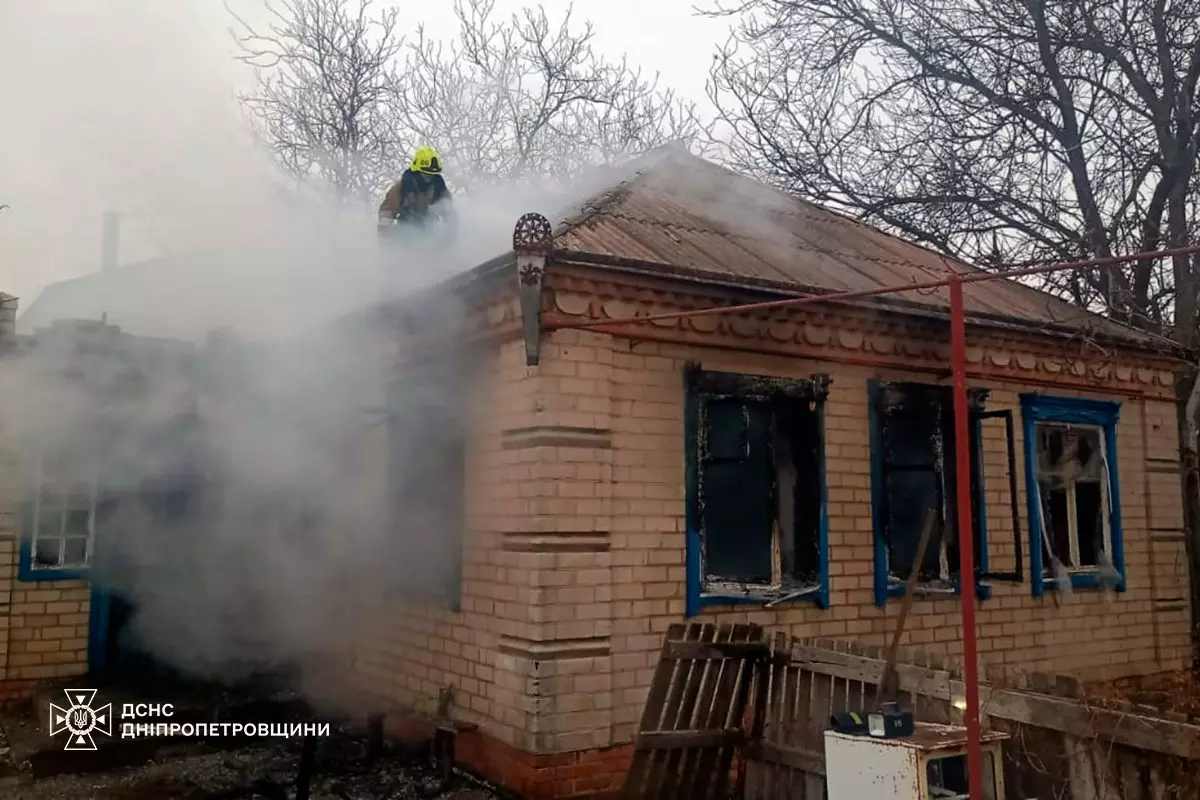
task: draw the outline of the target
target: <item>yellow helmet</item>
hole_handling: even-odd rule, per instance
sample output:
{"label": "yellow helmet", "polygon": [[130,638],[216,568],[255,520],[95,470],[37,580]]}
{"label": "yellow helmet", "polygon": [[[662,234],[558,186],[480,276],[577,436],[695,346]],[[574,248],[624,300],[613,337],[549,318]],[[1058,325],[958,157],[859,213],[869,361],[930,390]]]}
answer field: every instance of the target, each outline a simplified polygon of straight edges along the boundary
{"label": "yellow helmet", "polygon": [[441,173],[441,161],[439,155],[432,147],[426,146],[418,148],[413,158],[411,165],[411,171],[433,175],[437,175]]}

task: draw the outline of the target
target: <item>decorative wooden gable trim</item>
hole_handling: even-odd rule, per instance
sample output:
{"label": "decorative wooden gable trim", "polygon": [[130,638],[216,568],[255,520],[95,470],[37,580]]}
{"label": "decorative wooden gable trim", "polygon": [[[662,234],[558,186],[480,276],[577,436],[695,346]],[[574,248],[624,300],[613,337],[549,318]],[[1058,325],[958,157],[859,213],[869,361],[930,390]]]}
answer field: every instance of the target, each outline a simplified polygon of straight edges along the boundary
{"label": "decorative wooden gable trim", "polygon": [[[613,320],[612,324],[591,328],[623,337],[784,355],[871,367],[948,374],[950,355],[949,331],[943,320],[835,304],[745,313],[719,314],[630,323],[629,318],[745,302],[711,289],[655,281],[638,276],[616,276],[578,269],[553,267],[545,273],[541,323],[545,330],[568,327],[583,321]],[[1033,334],[1000,324],[969,324],[966,358],[970,377],[1168,399],[1174,398],[1176,372],[1183,366],[1177,360],[1128,347],[1096,343],[1082,334],[1075,337]]]}

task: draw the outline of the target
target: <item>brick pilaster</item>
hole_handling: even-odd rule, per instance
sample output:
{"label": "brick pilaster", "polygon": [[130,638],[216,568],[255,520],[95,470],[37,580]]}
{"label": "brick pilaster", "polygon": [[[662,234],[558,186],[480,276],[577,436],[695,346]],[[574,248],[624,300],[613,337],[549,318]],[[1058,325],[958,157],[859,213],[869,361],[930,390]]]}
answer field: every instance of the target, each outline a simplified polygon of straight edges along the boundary
{"label": "brick pilaster", "polygon": [[524,514],[504,533],[501,546],[508,562],[519,565],[530,580],[523,611],[530,628],[523,634],[501,635],[499,646],[502,662],[521,678],[529,728],[527,747],[534,752],[561,752],[608,746],[612,740],[612,670],[611,641],[613,618],[611,539],[612,483],[612,341],[609,335],[563,331],[548,338],[538,367],[530,369],[525,410],[502,433],[502,448],[523,454],[531,469],[516,485]]}

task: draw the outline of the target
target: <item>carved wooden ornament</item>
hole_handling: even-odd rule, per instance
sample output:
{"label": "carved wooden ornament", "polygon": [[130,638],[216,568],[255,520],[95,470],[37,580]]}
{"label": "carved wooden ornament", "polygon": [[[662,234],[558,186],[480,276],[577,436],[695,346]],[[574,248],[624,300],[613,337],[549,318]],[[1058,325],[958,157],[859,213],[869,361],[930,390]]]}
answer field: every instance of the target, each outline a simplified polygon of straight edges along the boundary
{"label": "carved wooden ornament", "polygon": [[540,352],[541,328],[540,324],[541,302],[546,260],[553,248],[553,229],[547,217],[531,211],[520,217],[515,226],[513,236],[513,247],[516,263],[519,297],[526,352],[526,362],[529,367],[539,364]]}

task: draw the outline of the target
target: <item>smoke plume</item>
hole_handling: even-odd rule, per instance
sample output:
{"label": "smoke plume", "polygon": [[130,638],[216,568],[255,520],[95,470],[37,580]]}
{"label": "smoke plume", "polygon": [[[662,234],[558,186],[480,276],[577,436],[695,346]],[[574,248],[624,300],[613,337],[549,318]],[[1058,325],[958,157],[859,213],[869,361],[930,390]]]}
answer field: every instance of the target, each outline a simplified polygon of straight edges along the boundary
{"label": "smoke plume", "polygon": [[[387,398],[389,329],[371,323],[366,310],[469,268],[508,249],[514,221],[526,209],[553,215],[607,182],[609,174],[571,181],[570,188],[493,186],[458,199],[458,238],[443,248],[380,248],[373,208],[348,207],[317,187],[292,185],[255,140],[234,96],[245,69],[233,60],[220,4],[202,0],[59,0],[51,3],[5,3],[0,10],[0,103],[6,114],[0,137],[0,201],[13,207],[0,221],[0,258],[7,264],[2,290],[21,295],[24,308],[39,287],[98,269],[100,215],[111,209],[123,214],[122,268],[106,281],[81,283],[84,304],[129,334],[173,340],[154,342],[89,333],[86,353],[66,334],[39,334],[37,347],[4,363],[1,410],[27,473],[97,494],[94,579],[131,602],[136,611],[124,640],[185,673],[228,677],[268,661],[340,657],[361,633],[358,611],[397,604],[420,585],[438,551],[419,515],[399,513],[389,492],[387,450],[410,431],[471,426],[448,402],[436,420],[413,413],[388,436],[386,405],[426,408],[471,386],[473,361],[452,362],[427,377],[407,376]],[[422,473],[439,454],[408,451],[400,469]],[[451,185],[455,156],[445,152]]]}

